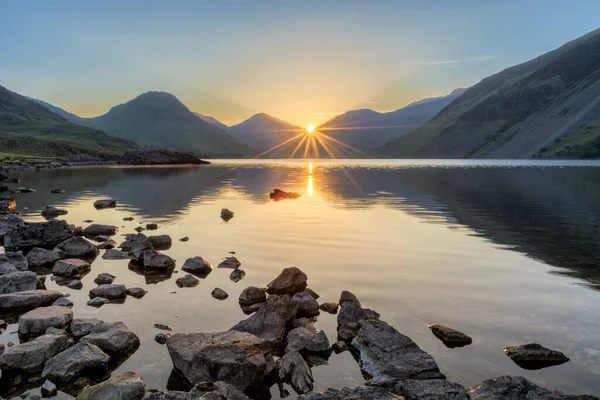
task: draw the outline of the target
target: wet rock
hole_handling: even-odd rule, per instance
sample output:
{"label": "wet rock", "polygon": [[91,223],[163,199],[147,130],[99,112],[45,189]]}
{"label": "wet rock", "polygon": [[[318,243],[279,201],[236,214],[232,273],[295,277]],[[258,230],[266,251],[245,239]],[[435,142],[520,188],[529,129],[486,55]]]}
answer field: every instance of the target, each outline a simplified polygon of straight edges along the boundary
{"label": "wet rock", "polygon": [[8,197],[0,197],[0,212],[14,212],[16,209],[16,200],[12,198]]}
{"label": "wet rock", "polygon": [[102,258],[106,260],[116,260],[131,259],[131,257],[128,252],[126,252],[114,249],[109,249],[103,254]]}
{"label": "wet rock", "polygon": [[278,277],[267,285],[267,293],[272,294],[293,294],[304,291],[307,286],[307,276],[299,269],[295,267],[289,267],[291,268],[286,268],[280,273]]}
{"label": "wet rock", "polygon": [[311,329],[303,327],[299,327],[291,330],[286,337],[286,345],[285,350],[286,352],[297,351],[305,355],[311,354],[312,355],[319,355],[327,358],[331,353],[330,343],[324,331],[316,333]]}
{"label": "wet rock", "polygon": [[142,288],[138,287],[134,288],[128,288],[127,290],[127,294],[135,298],[140,299],[146,295],[147,293],[147,291]]}
{"label": "wet rock", "polygon": [[34,291],[37,287],[37,273],[30,271],[18,271],[2,275],[0,275],[0,294],[6,294],[24,291]]}
{"label": "wet rock", "polygon": [[172,238],[168,235],[158,235],[154,236],[148,236],[148,239],[153,247],[158,250],[164,250],[169,249],[172,245]]}
{"label": "wet rock", "polygon": [[80,342],[72,347],[56,355],[47,361],[42,372],[42,377],[62,384],[66,384],[74,381],[88,372],[96,372],[108,369],[110,357],[97,346],[86,342]]}
{"label": "wet rock", "polygon": [[14,251],[19,250],[28,251],[36,247],[47,248],[53,248],[59,244],[72,237],[74,232],[74,226],[70,225],[65,221],[53,220],[40,223],[25,223],[6,233],[4,237],[4,244],[7,251]]}
{"label": "wet rock", "polygon": [[407,379],[400,381],[393,386],[393,392],[402,396],[407,400],[467,400],[466,390],[463,386],[443,379],[435,379],[417,380]]}
{"label": "wet rock", "polygon": [[335,302],[327,302],[319,305],[319,309],[328,313],[333,314],[337,314],[339,303]]}
{"label": "wet rock", "polygon": [[296,305],[297,309],[297,317],[312,317],[317,316],[320,314],[318,302],[306,291],[302,291],[293,295],[292,302]]}
{"label": "wet rock", "polygon": [[93,224],[88,226],[84,230],[84,235],[87,236],[105,235],[110,236],[114,235],[118,232],[119,228],[113,225]]}
{"label": "wet rock", "polygon": [[240,269],[234,269],[230,274],[230,280],[236,283],[243,279],[246,275],[245,271],[244,271]]}
{"label": "wet rock", "polygon": [[314,386],[314,379],[310,368],[300,353],[296,351],[290,351],[278,360],[276,366],[280,380],[283,381],[288,382],[298,394],[304,394],[313,390]]}
{"label": "wet rock", "polygon": [[172,327],[165,324],[157,324],[159,323],[153,325],[157,329],[165,330],[168,331],[172,331],[173,329]]}
{"label": "wet rock", "polygon": [[172,334],[168,333],[158,333],[155,337],[155,341],[160,344],[162,345],[166,344],[168,338],[172,336]]}
{"label": "wet rock", "polygon": [[135,333],[131,332],[125,324],[121,322],[104,322],[93,327],[88,335],[83,337],[81,341],[86,341],[98,346],[110,355],[115,354],[122,355],[126,354],[135,349],[139,346],[140,342],[138,337]]}
{"label": "wet rock", "polygon": [[98,248],[100,249],[104,249],[108,250],[113,249],[117,246],[117,244],[114,240],[110,239],[109,239],[97,245]]}
{"label": "wet rock", "polygon": [[278,189],[274,189],[272,193],[269,194],[270,199],[275,200],[273,201],[278,201],[290,199],[296,199],[302,196],[298,193],[294,192],[286,192],[282,190]]}
{"label": "wet rock", "polygon": [[93,244],[82,237],[77,236],[67,240],[64,242],[57,245],[56,249],[60,250],[60,254],[61,258],[66,259],[72,258],[91,259],[95,258],[99,253],[98,248]]}
{"label": "wet rock", "polygon": [[315,291],[308,287],[304,290],[308,293],[316,300],[320,298],[320,295],[315,292]]}
{"label": "wet rock", "polygon": [[82,277],[90,271],[91,267],[89,263],[83,260],[77,259],[66,259],[64,260],[60,260],[56,262],[53,268],[53,274],[57,276],[68,277]]}
{"label": "wet rock", "polygon": [[181,242],[185,242],[189,241],[189,237],[185,236],[187,237],[184,237],[179,239]]}
{"label": "wet rock", "polygon": [[362,308],[357,298],[351,292],[343,291],[339,302],[340,306],[337,318],[337,324],[338,340],[349,341],[357,334],[360,322],[367,319],[378,319],[379,315],[375,312],[371,310]]}
{"label": "wet rock", "polygon": [[91,289],[89,293],[90,298],[92,299],[96,297],[99,297],[111,300],[124,299],[128,293],[124,284],[104,284]]}
{"label": "wet rock", "polygon": [[220,215],[223,220],[227,222],[228,221],[230,220],[234,217],[234,213],[228,209],[227,208],[223,208]]}
{"label": "wet rock", "polygon": [[49,380],[46,380],[42,386],[41,387],[41,393],[42,397],[46,398],[50,397],[54,397],[58,394],[58,390],[55,384]]}
{"label": "wet rock", "polygon": [[264,304],[265,303],[258,303],[254,304],[245,306],[240,305],[243,312],[245,315],[249,315],[254,313],[258,311]]}
{"label": "wet rock", "polygon": [[177,279],[176,282],[177,286],[181,288],[184,287],[193,287],[197,286],[200,282],[198,279],[193,276],[189,274],[188,274],[183,277]]}
{"label": "wet rock", "polygon": [[530,344],[527,344],[515,346],[505,346],[504,351],[507,356],[513,360],[516,364],[525,369],[533,370],[561,364],[568,362],[569,358],[559,351],[549,349],[537,343]]}
{"label": "wet rock", "polygon": [[357,335],[350,343],[359,355],[361,370],[365,376],[371,376],[373,384],[384,386],[390,382],[403,379],[445,379],[433,357],[421,349],[408,337],[400,333],[385,322],[376,320],[362,320]]}
{"label": "wet rock", "polygon": [[472,338],[461,332],[455,330],[444,325],[438,324],[429,324],[428,327],[436,337],[442,341],[446,346],[450,348],[461,347],[468,345],[472,343]]}
{"label": "wet rock", "polygon": [[140,400],[144,398],[145,392],[145,384],[141,376],[135,372],[126,372],[119,376],[111,378],[97,385],[91,386],[83,390],[77,398],[79,400]]}
{"label": "wet rock", "polygon": [[47,206],[41,211],[41,215],[47,218],[51,218],[59,216],[68,214],[68,210],[61,209],[51,206]]}
{"label": "wet rock", "polygon": [[81,280],[77,279],[73,279],[66,285],[68,288],[76,290],[79,290],[83,288],[83,284]]}
{"label": "wet rock", "polygon": [[57,306],[49,306],[47,307],[40,307],[23,314],[18,321],[18,332],[20,337],[25,338],[31,338],[43,335],[48,327],[53,327],[63,329],[67,328],[70,324],[73,318],[73,313],[71,309],[67,307]]}
{"label": "wet rock", "polygon": [[28,263],[25,257],[22,252],[8,252],[0,254],[0,275],[4,275],[10,273],[20,271],[26,271],[28,268]]}
{"label": "wet rock", "polygon": [[46,335],[51,334],[66,334],[66,330],[64,329],[60,329],[52,327],[50,327],[46,329],[45,333]]}
{"label": "wet rock", "polygon": [[309,318],[303,317],[305,318],[296,318],[292,320],[288,327],[290,330],[296,328],[301,327],[306,328],[310,330],[315,333],[317,332],[314,324],[318,320],[315,318]]}
{"label": "wet rock", "polygon": [[52,306],[72,307],[74,306],[73,302],[72,302],[66,298],[62,297],[61,297],[52,303]]}
{"label": "wet rock", "polygon": [[347,345],[346,342],[342,341],[336,341],[331,347],[334,353],[339,354],[341,353],[349,350]]}
{"label": "wet rock", "polygon": [[487,380],[474,387],[468,389],[467,393],[469,400],[503,400],[507,399],[514,400],[590,400],[598,399],[596,397],[583,395],[579,396],[573,395],[567,395],[555,390],[551,390],[543,388],[533,383],[522,377],[504,376]]}
{"label": "wet rock", "polygon": [[197,384],[204,381],[212,381],[219,380],[232,385],[241,391],[250,392],[261,388],[273,362],[272,357],[263,351],[264,341],[249,333],[234,331],[217,333],[206,333],[176,334],[167,339],[167,347],[175,368],[192,384]]}
{"label": "wet rock", "polygon": [[170,257],[159,252],[155,250],[144,250],[142,258],[142,264],[144,268],[158,270],[169,270],[175,268],[175,261]]}
{"label": "wet rock", "polygon": [[28,373],[37,373],[42,371],[46,361],[65,350],[71,345],[67,335],[62,334],[60,335],[46,335],[40,336],[31,341],[12,346],[6,349],[0,356],[0,368],[4,371],[24,371]]}
{"label": "wet rock", "polygon": [[97,209],[113,208],[116,207],[116,201],[111,199],[99,199],[101,200],[96,200],[94,203],[94,207]]}
{"label": "wet rock", "polygon": [[229,256],[231,257],[226,257],[218,266],[218,268],[224,268],[237,269],[241,266],[241,262],[235,257],[233,256]]}
{"label": "wet rock", "polygon": [[158,229],[158,225],[155,223],[150,223],[146,224],[146,229],[149,230],[154,230]]}
{"label": "wet rock", "polygon": [[104,241],[110,240],[110,237],[106,235],[98,235],[92,238],[92,240],[99,243],[106,242]]}
{"label": "wet rock", "polygon": [[140,233],[146,230],[146,229],[140,226],[137,227],[133,229],[135,230],[135,231],[139,233]]}
{"label": "wet rock", "polygon": [[238,301],[241,306],[247,306],[252,305],[258,303],[264,303],[267,299],[266,292],[266,288],[261,288],[250,286],[243,290],[239,297]]}
{"label": "wet rock", "polygon": [[344,303],[348,302],[357,303],[360,305],[360,301],[358,299],[355,295],[348,291],[342,291],[339,301],[340,306]]}
{"label": "wet rock", "polygon": [[94,297],[87,302],[87,305],[90,306],[98,308],[108,303],[110,303],[110,300],[106,298],[100,297]]}
{"label": "wet rock", "polygon": [[35,268],[51,268],[59,259],[59,255],[53,251],[35,247],[27,255],[27,261],[30,267]]}
{"label": "wet rock", "polygon": [[101,285],[112,284],[116,277],[114,275],[107,273],[100,273],[94,280],[95,284]]}
{"label": "wet rock", "polygon": [[90,333],[91,329],[104,322],[96,318],[83,319],[79,319],[74,319],[71,324],[71,332],[74,337],[78,339]]}
{"label": "wet rock", "polygon": [[21,218],[15,215],[9,214],[7,215],[0,215],[0,244],[3,243],[5,234],[10,231],[18,227],[23,227],[26,225]]}
{"label": "wet rock", "polygon": [[219,288],[215,288],[211,293],[211,295],[215,298],[219,300],[223,300],[228,298],[229,295],[223,290]]}
{"label": "wet rock", "polygon": [[297,400],[376,400],[404,400],[403,397],[393,394],[381,388],[368,386],[357,386],[352,388],[330,389],[322,393],[317,393],[313,392],[300,396]]}
{"label": "wet rock", "polygon": [[193,274],[199,277],[204,278],[211,272],[213,268],[211,264],[202,257],[198,256],[187,259],[181,269],[186,272]]}

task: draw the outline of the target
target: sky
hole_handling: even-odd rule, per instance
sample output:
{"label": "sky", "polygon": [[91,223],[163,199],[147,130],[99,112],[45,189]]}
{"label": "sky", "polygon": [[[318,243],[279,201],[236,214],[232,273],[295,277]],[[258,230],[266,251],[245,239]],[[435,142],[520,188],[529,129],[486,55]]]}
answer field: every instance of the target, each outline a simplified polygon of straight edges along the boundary
{"label": "sky", "polygon": [[22,94],[41,99],[82,116],[90,117],[104,114],[113,106],[127,101],[146,91],[159,90],[173,93],[193,111],[212,116],[228,124],[238,123],[258,112],[264,112],[298,125],[318,124],[349,109],[370,108],[379,111],[391,111],[423,98],[445,95],[457,87],[467,87],[496,72],[544,53],[599,27],[600,0],[430,0],[426,1],[408,0],[333,1],[319,0],[219,0],[171,1],[135,0],[71,1],[21,0],[1,2],[0,11],[0,85]]}

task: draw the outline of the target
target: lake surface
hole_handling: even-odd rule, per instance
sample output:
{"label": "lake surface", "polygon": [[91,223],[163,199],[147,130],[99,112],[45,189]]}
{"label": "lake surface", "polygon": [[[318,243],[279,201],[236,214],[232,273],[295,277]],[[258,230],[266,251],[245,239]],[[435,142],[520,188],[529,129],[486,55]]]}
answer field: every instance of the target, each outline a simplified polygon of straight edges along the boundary
{"label": "lake surface", "polygon": [[[173,274],[171,279],[155,282],[128,269],[126,260],[112,261],[97,258],[80,291],[57,286],[48,279],[47,288],[71,293],[75,318],[97,317],[106,321],[123,321],[141,338],[141,348],[114,373],[135,370],[143,376],[149,388],[165,389],[173,367],[166,348],[154,342],[154,322],[172,325],[176,332],[214,332],[227,330],[244,317],[236,301],[240,293],[247,285],[264,286],[287,266],[299,266],[309,277],[309,286],[321,295],[320,301],[337,301],[342,290],[350,290],[369,308],[432,355],[448,378],[467,386],[504,374],[521,375],[539,384],[572,393],[600,393],[600,162],[355,161],[216,161],[207,167],[135,168],[98,167],[16,172],[24,185],[38,190],[34,193],[16,195],[19,210],[29,220],[43,221],[39,213],[46,204],[68,208],[67,221],[85,227],[84,220],[121,226],[116,242],[140,224],[156,221],[160,228],[150,234],[171,234],[174,247],[164,252],[177,260],[179,268],[188,257],[203,256],[215,266],[233,250],[247,276],[237,284],[229,280],[230,269],[216,269],[195,288],[177,288],[174,280],[183,273]],[[534,342],[563,351],[572,361],[562,365],[534,371],[523,370],[502,353],[503,346]],[[110,304],[98,309],[85,305],[95,277],[102,271],[118,276],[115,283],[144,287],[150,292],[141,300],[128,297],[124,304]],[[363,380],[355,360],[347,352],[330,357],[329,365],[313,368],[317,390],[360,384]],[[448,350],[426,327],[432,323],[443,323],[473,336],[473,345]],[[316,324],[335,342],[336,316],[323,313]],[[273,188],[301,193],[300,199],[274,202],[267,196]],[[96,211],[91,203],[106,196],[118,200],[118,208]],[[209,295],[216,286],[225,290],[231,297],[220,302]],[[17,341],[13,324],[0,338],[0,342]],[[226,207],[236,212],[230,222],[220,220],[220,209]],[[65,194],[49,194],[54,187],[66,190]],[[191,239],[186,244],[177,240],[185,235]]]}

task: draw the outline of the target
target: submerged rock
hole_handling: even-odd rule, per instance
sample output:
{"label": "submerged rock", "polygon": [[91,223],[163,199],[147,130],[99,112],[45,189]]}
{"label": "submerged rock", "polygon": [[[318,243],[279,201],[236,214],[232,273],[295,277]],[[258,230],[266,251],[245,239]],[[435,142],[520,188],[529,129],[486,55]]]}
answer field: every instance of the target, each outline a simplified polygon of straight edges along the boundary
{"label": "submerged rock", "polygon": [[226,257],[218,266],[218,268],[224,268],[237,269],[241,266],[241,262],[235,257],[233,256],[229,256],[231,257]]}
{"label": "submerged rock", "polygon": [[193,274],[199,277],[204,278],[211,272],[213,268],[211,264],[202,257],[198,256],[187,259],[181,269],[186,272]]}
{"label": "submerged rock", "polygon": [[461,332],[455,330],[444,325],[436,324],[427,325],[428,327],[436,337],[442,341],[447,347],[451,348],[458,347],[462,347],[468,345],[472,343],[472,338]]}
{"label": "submerged rock", "polygon": [[86,342],[80,342],[72,347],[56,355],[47,361],[42,372],[42,377],[64,384],[74,381],[82,376],[87,372],[97,372],[108,368],[110,357],[97,346]]}
{"label": "submerged rock", "polygon": [[72,237],[74,232],[74,226],[70,225],[65,221],[53,220],[40,223],[23,223],[5,234],[4,239],[4,244],[7,251],[14,251],[19,250],[28,251],[36,247],[47,248],[53,248],[59,244]]}
{"label": "submerged rock", "polygon": [[19,318],[18,323],[18,332],[20,337],[27,338],[31,338],[43,335],[49,327],[64,329],[69,326],[73,318],[73,313],[71,309],[67,307],[57,306],[49,306],[45,307],[40,307],[26,313]]}
{"label": "submerged rock", "polygon": [[126,288],[124,284],[104,284],[91,289],[89,293],[90,298],[99,297],[111,300],[121,299],[126,297],[127,293]]}
{"label": "submerged rock", "polygon": [[188,274],[183,277],[177,279],[176,282],[177,286],[181,288],[184,287],[193,287],[197,286],[200,282],[198,279],[193,276],[189,274]]}
{"label": "submerged rock", "polygon": [[83,232],[84,236],[88,236],[105,235],[110,236],[114,235],[118,232],[119,228],[117,226],[111,225],[93,224],[86,227]]}
{"label": "submerged rock", "polygon": [[145,393],[145,384],[141,376],[135,372],[126,372],[121,375],[116,377],[112,377],[106,381],[96,385],[88,387],[81,392],[77,399],[80,400],[143,400]]}
{"label": "submerged rock", "polygon": [[109,199],[99,199],[101,200],[96,200],[94,203],[94,207],[97,209],[112,208],[116,207],[117,202],[115,200]]}
{"label": "submerged rock", "polygon": [[0,368],[4,371],[24,371],[28,373],[38,373],[42,371],[46,361],[65,350],[71,345],[68,336],[64,334],[57,335],[52,334],[37,337],[34,340],[9,347],[0,355]]}
{"label": "submerged rock", "polygon": [[525,369],[534,370],[556,365],[559,365],[568,362],[570,359],[566,356],[562,352],[546,348],[541,345],[536,343],[528,344],[514,346],[505,346],[504,351],[507,356],[513,360],[516,364]]}
{"label": "submerged rock", "polygon": [[31,250],[27,253],[27,261],[30,267],[49,268],[53,266],[55,262],[59,260],[59,256],[56,252],[36,247]]}
{"label": "submerged rock", "polygon": [[300,353],[296,351],[292,351],[288,352],[276,362],[280,381],[288,382],[298,394],[304,394],[313,390],[314,386],[314,379],[310,368]]}
{"label": "submerged rock", "polygon": [[234,217],[234,213],[228,209],[227,208],[223,208],[220,215],[223,220],[227,222],[228,221],[230,220]]}
{"label": "submerged rock", "polygon": [[280,273],[278,277],[267,285],[267,293],[272,294],[293,294],[304,291],[307,286],[307,276],[301,270],[296,267],[289,267],[291,268],[286,268]]}
{"label": "submerged rock", "polygon": [[312,392],[299,397],[298,400],[404,400],[404,398],[400,396],[391,393],[382,388],[369,386],[355,386],[357,387],[349,388],[345,387],[341,389],[329,389],[322,393],[316,393]]}
{"label": "submerged rock", "polygon": [[212,296],[217,299],[222,300],[227,299],[229,295],[223,290],[219,288],[215,288],[211,293]]}
{"label": "submerged rock", "polygon": [[116,277],[114,275],[107,273],[101,273],[94,279],[94,283],[101,285],[112,284]]}
{"label": "submerged rock", "polygon": [[0,295],[0,314],[27,311],[37,308],[50,305],[63,296],[61,292],[50,290],[31,290],[27,291],[24,291]]}
{"label": "submerged rock", "polygon": [[68,277],[82,277],[90,271],[91,267],[89,263],[83,260],[79,259],[66,259],[64,260],[60,260],[56,262],[53,268],[53,274],[57,276]]}
{"label": "submerged rock", "polygon": [[36,273],[31,271],[16,271],[4,275],[0,275],[0,295],[7,294],[24,291],[31,291],[36,289],[38,282]]}
{"label": "submerged rock", "polygon": [[584,395],[579,396],[575,395],[566,395],[559,391],[542,388],[522,377],[504,376],[487,380],[474,387],[468,389],[467,393],[470,400],[506,400],[504,399],[516,400],[597,400],[596,397]]}

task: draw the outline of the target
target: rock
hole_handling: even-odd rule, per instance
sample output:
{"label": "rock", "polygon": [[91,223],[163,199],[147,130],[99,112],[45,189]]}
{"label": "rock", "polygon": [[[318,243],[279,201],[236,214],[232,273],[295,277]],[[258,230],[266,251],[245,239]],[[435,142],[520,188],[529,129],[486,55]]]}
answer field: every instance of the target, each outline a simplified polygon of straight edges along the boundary
{"label": "rock", "polygon": [[60,329],[52,327],[50,327],[46,329],[45,333],[46,335],[51,334],[57,334],[61,335],[62,334],[66,334],[66,330],[64,329]]}
{"label": "rock", "polygon": [[102,258],[106,260],[116,260],[131,259],[131,256],[126,252],[114,249],[109,249],[103,254]]}
{"label": "rock", "polygon": [[179,239],[181,242],[185,242],[189,241],[189,237],[185,236],[187,237],[184,237]]}
{"label": "rock", "polygon": [[290,199],[296,199],[302,196],[298,193],[294,192],[286,192],[282,190],[278,189],[274,189],[272,193],[269,194],[270,199],[275,200],[273,201],[278,201]]}
{"label": "rock", "polygon": [[262,388],[266,376],[270,371],[273,360],[269,353],[264,352],[264,341],[249,333],[234,331],[217,333],[206,333],[176,334],[167,339],[167,347],[175,368],[192,384],[197,384],[204,381],[212,381],[219,380],[232,385],[241,391],[248,392]]}
{"label": "rock", "polygon": [[3,353],[5,349],[5,345],[2,343],[0,343],[0,354],[2,354]]}
{"label": "rock", "polygon": [[32,291],[36,289],[38,281],[36,273],[31,271],[17,271],[4,275],[0,275],[0,295],[7,294],[24,291]]}
{"label": "rock", "polygon": [[245,306],[240,306],[244,314],[249,315],[256,312],[261,308],[264,303],[258,303],[254,304]]}
{"label": "rock", "polygon": [[218,381],[213,384],[207,384],[197,385],[188,393],[193,396],[202,394],[202,397],[199,397],[199,400],[252,400],[232,385]]}
{"label": "rock", "polygon": [[94,203],[94,207],[97,209],[112,208],[116,207],[116,201],[111,199],[102,199],[100,200],[96,200]]}
{"label": "rock", "polygon": [[145,393],[145,384],[141,376],[135,372],[126,372],[121,375],[116,377],[112,377],[106,381],[96,385],[88,387],[81,392],[76,400],[143,400]]}
{"label": "rock", "polygon": [[172,334],[168,333],[158,333],[155,337],[155,341],[160,344],[162,345],[166,344],[168,338],[172,336]]}
{"label": "rock", "polygon": [[40,307],[30,311],[21,316],[18,321],[18,332],[20,337],[25,338],[31,338],[43,335],[48,327],[54,327],[60,329],[64,329],[69,326],[73,318],[73,313],[71,309],[67,307],[57,306],[50,306],[46,307]]}
{"label": "rock", "polygon": [[317,355],[328,358],[331,353],[330,343],[324,331],[316,333],[311,329],[303,327],[299,327],[291,330],[286,337],[286,343],[285,352],[297,351],[305,355]]}
{"label": "rock", "polygon": [[16,209],[16,200],[12,198],[8,197],[0,197],[0,212],[14,212]]}
{"label": "rock", "polygon": [[513,360],[516,364],[525,369],[534,370],[565,363],[569,361],[569,358],[559,351],[548,349],[537,343],[530,344],[527,344],[515,346],[505,346],[504,351],[507,356]]}
{"label": "rock", "polygon": [[24,187],[19,187],[18,190],[18,192],[23,193],[30,193],[35,192],[35,189]]}
{"label": "rock", "polygon": [[140,233],[146,230],[146,229],[140,226],[137,227],[133,229],[135,230],[135,231],[139,233]]}
{"label": "rock", "polygon": [[51,268],[59,259],[59,255],[53,251],[35,247],[27,253],[27,261],[30,267],[35,268]]}
{"label": "rock", "polygon": [[134,288],[128,288],[127,290],[127,294],[135,298],[139,299],[143,297],[147,294],[147,291],[142,288],[138,287]]}
{"label": "rock", "polygon": [[7,327],[7,323],[4,320],[0,319],[0,334],[4,332],[5,331]]}
{"label": "rock", "polygon": [[311,289],[307,287],[305,290],[308,293],[316,300],[320,298],[320,295],[316,293],[316,292]]}
{"label": "rock", "polygon": [[135,333],[131,332],[125,324],[121,322],[112,322],[110,323],[104,322],[93,327],[88,335],[84,337],[80,340],[89,342],[98,346],[110,355],[114,354],[123,355],[135,350],[139,346],[140,342],[138,337]]}
{"label": "rock", "polygon": [[360,305],[360,303],[358,299],[355,295],[348,291],[342,291],[339,301],[340,306],[344,303],[348,302],[357,303]]}
{"label": "rock", "polygon": [[349,350],[347,345],[346,342],[342,341],[336,341],[331,347],[334,353],[339,354],[341,353]]}
{"label": "rock", "polygon": [[90,318],[88,319],[74,319],[71,324],[71,332],[74,337],[78,339],[90,333],[91,329],[104,322],[96,318]]}
{"label": "rock", "polygon": [[213,268],[211,264],[203,258],[199,256],[187,259],[181,269],[186,272],[193,274],[199,277],[204,278],[211,272]]}
{"label": "rock", "polygon": [[135,219],[132,217],[125,217],[124,216],[123,221],[132,221]]}
{"label": "rock", "polygon": [[157,235],[155,236],[148,236],[148,239],[154,248],[158,250],[164,250],[169,249],[172,245],[172,240],[170,236],[168,235]]}
{"label": "rock", "polygon": [[228,298],[229,295],[223,290],[219,288],[215,288],[211,293],[211,295],[215,298],[219,300],[223,300]]}
{"label": "rock", "polygon": [[445,379],[433,357],[421,349],[408,337],[403,335],[383,321],[373,320],[362,320],[356,337],[352,340],[351,344],[358,354],[361,370],[365,376],[370,376],[374,385],[384,386],[390,382],[403,379]]}
{"label": "rock", "polygon": [[163,270],[169,270],[175,268],[175,261],[167,255],[164,255],[159,252],[155,250],[144,250],[142,258],[142,263],[143,267],[148,269]]}
{"label": "rock", "polygon": [[266,288],[261,288],[250,286],[243,290],[239,297],[238,301],[241,306],[245,306],[265,302],[267,299],[266,292]]}
{"label": "rock", "polygon": [[289,267],[291,268],[286,268],[280,273],[278,277],[267,285],[267,293],[272,294],[293,294],[304,291],[307,286],[307,276],[299,269],[295,267]]}
{"label": "rock", "polygon": [[47,206],[41,211],[41,215],[45,217],[50,217],[50,218],[68,214],[68,210],[61,209],[51,206]]}
{"label": "rock", "polygon": [[110,303],[110,300],[106,298],[100,297],[96,297],[91,299],[87,302],[88,307],[89,306],[90,306],[98,308],[108,303]]}
{"label": "rock", "polygon": [[51,190],[51,193],[54,194],[58,194],[65,193],[65,190],[61,189],[55,189]]}
{"label": "rock", "polygon": [[114,240],[110,239],[109,239],[97,245],[98,248],[100,249],[104,249],[108,250],[113,249],[116,247],[117,247],[117,243]]}
{"label": "rock", "polygon": [[292,320],[288,327],[290,330],[296,328],[301,327],[306,328],[310,330],[314,333],[316,333],[317,332],[314,324],[317,320],[317,319],[313,317],[314,318],[296,318]]}
{"label": "rock", "polygon": [[119,228],[117,226],[111,225],[93,224],[86,227],[83,232],[85,236],[105,235],[110,236],[114,235],[118,232]]}
{"label": "rock", "polygon": [[230,274],[230,280],[236,283],[243,279],[246,275],[245,271],[244,271],[240,269],[234,269]]}
{"label": "rock", "polygon": [[188,274],[183,277],[177,279],[176,282],[177,286],[181,288],[184,287],[193,287],[197,286],[200,282],[198,279],[193,276],[189,274]]}
{"label": "rock", "polygon": [[335,302],[327,302],[319,305],[319,309],[328,313],[333,314],[337,314],[339,305],[339,303]]}
{"label": "rock", "polygon": [[72,237],[74,232],[74,226],[70,225],[65,221],[53,220],[40,223],[25,223],[6,233],[4,237],[4,244],[7,251],[14,251],[19,250],[28,251],[36,247],[47,248],[53,248],[59,244]]}
{"label": "rock", "polygon": [[227,208],[223,208],[220,215],[223,220],[227,222],[228,221],[230,220],[234,217],[234,213],[228,209]]}
{"label": "rock", "polygon": [[288,352],[277,361],[277,368],[280,380],[283,381],[288,382],[298,394],[304,394],[313,390],[314,386],[314,379],[310,368],[302,356],[296,351]]}
{"label": "rock", "polygon": [[73,307],[74,303],[69,300],[63,297],[61,297],[52,303],[52,306]]}
{"label": "rock", "polygon": [[467,393],[469,400],[503,400],[507,399],[514,400],[591,400],[597,399],[596,397],[584,395],[579,396],[575,395],[566,395],[558,391],[543,388],[533,383],[522,377],[503,376],[496,378],[487,380],[474,387],[468,389]]}
{"label": "rock", "polygon": [[127,292],[126,288],[124,284],[104,284],[91,289],[89,293],[90,298],[92,299],[96,297],[99,297],[111,300],[115,300],[124,298],[127,296]]}
{"label": "rock", "polygon": [[46,361],[68,348],[70,344],[68,336],[64,334],[59,335],[45,335],[37,337],[33,340],[9,347],[0,356],[0,368],[4,371],[24,371],[28,373],[38,373],[42,371]]}
{"label": "rock", "polygon": [[448,381],[444,379],[435,379],[417,380],[408,379],[399,381],[394,386],[392,391],[397,394],[403,396],[407,400],[468,400],[465,388],[459,384]]}
{"label": "rock", "polygon": [[191,164],[196,165],[211,164],[189,153],[155,149],[145,150],[133,151],[125,153],[121,159],[120,163],[126,165],[180,165]]}
{"label": "rock", "polygon": [[68,288],[76,290],[79,290],[83,288],[83,284],[81,280],[77,279],[73,279],[66,285]]}
{"label": "rock", "polygon": [[83,260],[77,259],[66,259],[64,260],[60,260],[56,262],[53,268],[53,274],[57,276],[70,277],[82,277],[90,271],[91,267],[89,263]]}
{"label": "rock", "polygon": [[378,314],[371,310],[361,308],[360,303],[352,293],[348,292],[342,292],[339,304],[341,305],[337,317],[337,324],[338,340],[349,341],[355,336],[359,328],[359,324],[362,320],[369,319],[377,319],[379,318]]}
{"label": "rock", "polygon": [[157,324],[159,323],[153,325],[157,329],[165,330],[168,331],[172,331],[173,329],[172,327],[165,324]]}
{"label": "rock", "polygon": [[312,317],[317,316],[320,314],[318,302],[306,291],[302,291],[293,295],[292,302],[296,305],[297,309],[297,317]]}
{"label": "rock", "polygon": [[368,386],[355,386],[357,387],[349,388],[345,387],[341,389],[329,389],[323,393],[317,393],[313,392],[300,396],[297,400],[404,400],[402,396],[395,395],[381,388]]}
{"label": "rock", "polygon": [[279,296],[270,296],[261,308],[254,314],[245,320],[239,321],[231,330],[250,333],[262,339],[274,348],[278,347],[283,341],[285,336],[287,324],[293,319],[296,314],[297,310],[290,296],[284,295]]}
{"label": "rock", "polygon": [[461,332],[455,330],[446,326],[438,324],[429,324],[428,327],[436,337],[442,341],[446,346],[450,348],[461,347],[468,345],[472,343],[472,338]]}
{"label": "rock", "polygon": [[101,285],[112,284],[116,277],[114,275],[107,273],[100,273],[94,280],[95,284]]}
{"label": "rock", "polygon": [[42,374],[43,378],[50,379],[61,384],[66,384],[74,381],[82,376],[87,372],[93,371],[97,373],[100,370],[107,370],[110,357],[97,346],[86,342],[80,342],[72,347],[56,355],[47,361],[44,367]]}
{"label": "rock", "polygon": [[54,397],[58,394],[58,390],[55,384],[49,380],[46,380],[42,386],[41,387],[41,394],[43,398]]}
{"label": "rock", "polygon": [[237,269],[241,266],[241,262],[235,257],[233,256],[229,256],[231,257],[226,257],[218,266],[218,268],[224,268]]}
{"label": "rock", "polygon": [[[2,244],[4,240],[6,233],[18,227],[23,227],[26,225],[21,218],[15,215],[9,214],[7,215],[0,215],[0,244]],[[0,210],[0,214],[2,213]]]}
{"label": "rock", "polygon": [[77,236],[67,240],[64,242],[59,244],[56,248],[62,251],[60,254],[61,258],[66,259],[72,258],[91,259],[95,258],[99,253],[99,251],[97,247],[82,237]]}
{"label": "rock", "polygon": [[146,224],[146,229],[149,230],[154,230],[158,229],[158,225],[155,223],[150,223]]}
{"label": "rock", "polygon": [[19,271],[26,271],[28,268],[28,263],[25,257],[22,252],[8,252],[0,254],[0,275],[3,275]]}

